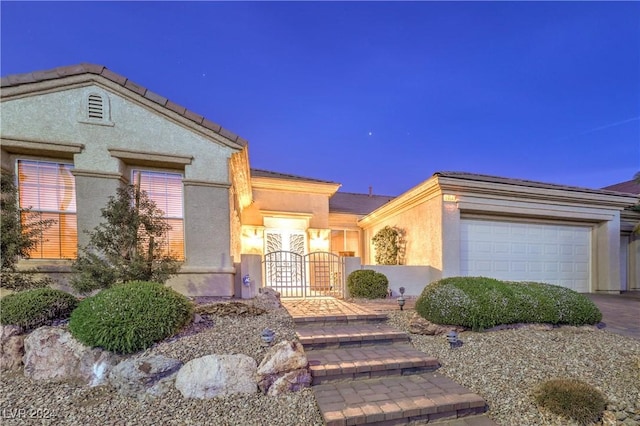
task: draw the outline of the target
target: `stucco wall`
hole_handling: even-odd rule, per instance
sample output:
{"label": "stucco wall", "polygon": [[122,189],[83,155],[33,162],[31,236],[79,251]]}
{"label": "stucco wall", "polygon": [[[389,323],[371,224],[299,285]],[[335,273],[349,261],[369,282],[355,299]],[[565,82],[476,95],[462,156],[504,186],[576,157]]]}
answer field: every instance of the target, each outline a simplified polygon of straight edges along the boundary
{"label": "stucco wall", "polygon": [[253,189],[253,203],[242,211],[242,221],[243,225],[263,226],[263,217],[260,211],[272,211],[292,213],[313,214],[308,223],[310,228],[329,228],[328,196],[323,194],[306,193],[296,192],[267,190],[263,189]]}
{"label": "stucco wall", "polygon": [[[100,210],[118,185],[130,180],[132,169],[148,169],[182,173],[184,186],[185,261],[179,276],[170,282],[182,291],[192,294],[233,296],[233,266],[231,262],[229,174],[228,162],[231,155],[238,150],[217,141],[172,115],[171,111],[153,107],[123,89],[95,83],[89,85],[51,90],[47,93],[21,95],[2,100],[2,166],[12,171],[16,160],[39,158],[55,161],[66,157],[73,162],[77,196],[78,234],[80,244],[85,245],[88,239],[82,230],[91,229],[101,222]],[[86,99],[89,94],[100,94],[107,102],[109,116],[99,124],[86,123]],[[68,144],[74,147],[62,149],[60,145]],[[78,152],[68,153],[76,146]]]}

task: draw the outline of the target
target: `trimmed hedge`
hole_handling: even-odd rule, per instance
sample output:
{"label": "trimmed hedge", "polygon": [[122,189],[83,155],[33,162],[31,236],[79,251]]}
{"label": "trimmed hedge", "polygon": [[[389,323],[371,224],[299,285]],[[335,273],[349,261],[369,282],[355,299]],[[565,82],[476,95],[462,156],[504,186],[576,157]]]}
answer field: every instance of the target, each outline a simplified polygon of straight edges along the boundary
{"label": "trimmed hedge", "polygon": [[603,394],[596,388],[586,383],[573,379],[554,379],[542,383],[533,394],[536,402],[539,406],[565,418],[574,420],[583,425],[592,424],[600,420],[605,409],[607,401]]}
{"label": "trimmed hedge", "polygon": [[347,286],[351,297],[372,299],[385,298],[388,294],[388,279],[384,274],[371,270],[356,270],[347,276]]}
{"label": "trimmed hedge", "polygon": [[595,304],[585,296],[567,288],[542,283],[526,282],[507,282],[485,277],[451,277],[429,284],[417,299],[415,309],[421,316],[430,321],[439,324],[458,325],[478,330],[505,324],[524,323],[540,323],[578,325],[595,324],[601,321],[602,314]]}
{"label": "trimmed hedge", "polygon": [[149,348],[153,344],[174,334],[191,321],[193,313],[192,303],[184,296],[159,283],[140,281],[135,281],[114,286],[82,301],[72,313],[69,328],[73,336],[82,343],[92,347],[100,347],[117,353],[128,354]]}
{"label": "trimmed hedge", "polygon": [[49,288],[38,288],[40,289],[28,290],[8,295],[0,299],[0,323],[4,325],[17,325],[23,327],[26,331],[30,331],[39,327],[52,324],[55,321],[67,319],[79,302],[73,295],[63,291]]}

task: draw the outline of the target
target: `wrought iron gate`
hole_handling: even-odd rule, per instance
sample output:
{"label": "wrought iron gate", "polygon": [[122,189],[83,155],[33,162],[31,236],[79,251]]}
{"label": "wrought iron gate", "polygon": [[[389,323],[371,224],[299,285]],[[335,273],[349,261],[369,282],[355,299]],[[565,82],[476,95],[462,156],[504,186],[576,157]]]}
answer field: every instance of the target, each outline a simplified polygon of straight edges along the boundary
{"label": "wrought iron gate", "polygon": [[265,286],[280,292],[281,297],[318,297],[329,296],[342,298],[344,293],[344,259],[334,254],[326,252],[315,252],[303,255],[288,251],[276,251],[265,254],[263,263],[264,267]]}

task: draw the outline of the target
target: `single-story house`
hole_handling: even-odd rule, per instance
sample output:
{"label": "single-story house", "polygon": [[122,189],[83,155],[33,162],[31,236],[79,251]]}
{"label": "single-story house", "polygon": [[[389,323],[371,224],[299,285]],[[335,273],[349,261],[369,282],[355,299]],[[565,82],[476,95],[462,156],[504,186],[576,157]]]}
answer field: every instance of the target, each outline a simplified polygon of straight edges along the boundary
{"label": "single-story house", "polygon": [[[364,264],[375,263],[371,239],[385,225],[402,228],[406,239],[405,265],[425,265],[431,268],[430,280],[453,275],[488,275],[507,279],[545,281],[587,292],[616,292],[640,287],[640,240],[630,232],[640,215],[628,209],[638,201],[638,195],[609,189],[599,190],[461,173],[438,173],[398,197],[338,192],[340,183],[250,168],[247,141],[221,126],[104,67],[89,63],[1,78],[1,117],[0,140],[2,173],[15,173],[22,207],[29,207],[56,221],[23,266],[36,266],[64,284],[68,279],[71,260],[88,241],[86,232],[101,222],[100,211],[119,184],[139,183],[165,212],[172,229],[168,236],[169,248],[184,262],[179,274],[168,283],[187,295],[237,296],[239,281],[245,278],[244,259],[265,259],[278,251],[303,256],[325,252],[362,259]],[[325,278],[332,291],[339,278],[333,265],[310,257],[306,274]],[[290,257],[278,264],[293,274]],[[269,284],[269,273],[258,285]]]}

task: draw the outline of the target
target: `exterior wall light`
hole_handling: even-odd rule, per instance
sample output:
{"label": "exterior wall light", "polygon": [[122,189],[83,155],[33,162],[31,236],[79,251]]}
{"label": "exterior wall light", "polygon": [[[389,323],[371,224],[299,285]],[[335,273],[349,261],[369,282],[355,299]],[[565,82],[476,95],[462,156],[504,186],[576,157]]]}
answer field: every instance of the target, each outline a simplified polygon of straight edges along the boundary
{"label": "exterior wall light", "polygon": [[457,200],[457,199],[456,195],[450,194],[444,194],[443,196],[443,200],[446,202],[456,202]]}

